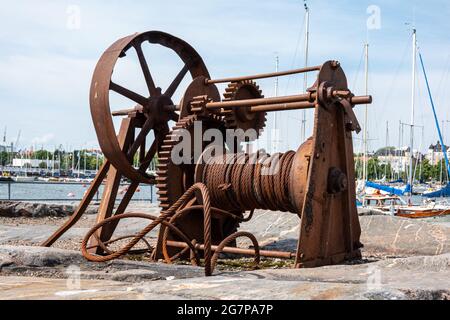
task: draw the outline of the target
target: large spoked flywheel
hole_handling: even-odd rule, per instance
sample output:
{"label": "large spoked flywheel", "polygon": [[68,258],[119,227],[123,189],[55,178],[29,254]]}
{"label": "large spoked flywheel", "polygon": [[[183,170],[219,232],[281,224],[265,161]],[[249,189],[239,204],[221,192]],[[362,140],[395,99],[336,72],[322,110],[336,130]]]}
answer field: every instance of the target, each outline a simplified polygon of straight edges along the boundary
{"label": "large spoked flywheel", "polygon": [[[137,170],[133,165],[133,157],[137,150],[147,149],[152,152],[158,151],[163,139],[156,139],[152,145],[145,149],[145,140],[151,130],[155,130],[155,138],[162,136],[169,131],[168,120],[178,121],[178,114],[168,106],[173,106],[172,97],[188,72],[193,79],[201,76],[209,77],[208,71],[203,61],[197,52],[186,42],[169,34],[157,31],[141,32],[120,39],[113,44],[103,53],[95,69],[90,90],[90,103],[91,113],[100,147],[108,161],[122,174],[132,180],[139,182],[150,183],[150,177],[142,171]],[[153,44],[158,44],[174,51],[185,64],[167,88],[162,89],[155,83],[151,68],[157,61],[147,62],[142,45],[146,42]],[[114,115],[124,115],[128,113],[112,112],[110,105],[110,95],[112,91],[138,104],[134,107],[137,126],[140,130],[136,137],[132,137],[126,149],[118,141],[112,117]],[[149,95],[142,95],[128,88],[125,82],[118,84],[119,80],[112,81],[115,66],[119,59],[127,59],[127,53],[133,49],[137,55],[147,90]],[[145,157],[141,156],[141,162]]]}

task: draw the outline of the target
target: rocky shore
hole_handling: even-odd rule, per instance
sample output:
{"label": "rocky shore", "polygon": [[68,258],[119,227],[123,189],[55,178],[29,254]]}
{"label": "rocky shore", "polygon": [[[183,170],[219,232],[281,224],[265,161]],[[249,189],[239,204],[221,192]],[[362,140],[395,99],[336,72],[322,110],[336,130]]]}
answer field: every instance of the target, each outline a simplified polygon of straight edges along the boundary
{"label": "rocky shore", "polygon": [[[361,240],[364,244],[362,259],[338,265],[307,269],[296,269],[284,268],[282,263],[263,264],[260,270],[222,267],[216,270],[213,277],[204,277],[202,268],[176,264],[151,263],[144,259],[137,261],[121,259],[105,263],[92,263],[85,260],[79,252],[79,245],[85,233],[95,220],[95,215],[87,215],[51,248],[43,248],[39,246],[68,216],[55,213],[52,218],[33,212],[29,206],[30,213],[4,215],[0,220],[0,299],[178,299],[408,299],[450,299],[450,227],[448,221],[435,219],[422,221],[386,216],[360,216],[362,232]],[[242,225],[241,229],[254,233],[262,247],[288,251],[295,250],[298,233],[299,217],[287,213],[264,211],[256,211],[252,220]],[[148,222],[136,220],[120,225],[118,235],[139,231]],[[157,214],[158,208],[151,204],[135,203],[133,210]],[[148,241],[156,241],[156,232],[148,235]],[[43,204],[50,213],[53,204]],[[15,212],[20,212],[20,205],[15,205]],[[77,280],[73,286],[74,271]],[[248,243],[238,244],[244,248]]]}
{"label": "rocky shore", "polygon": [[[33,202],[2,201],[0,201],[0,217],[46,217],[50,216],[57,217],[63,217],[71,215],[75,210],[77,206],[77,202],[55,203]],[[98,205],[93,205],[89,207],[86,213],[89,214],[93,214],[97,211]]]}

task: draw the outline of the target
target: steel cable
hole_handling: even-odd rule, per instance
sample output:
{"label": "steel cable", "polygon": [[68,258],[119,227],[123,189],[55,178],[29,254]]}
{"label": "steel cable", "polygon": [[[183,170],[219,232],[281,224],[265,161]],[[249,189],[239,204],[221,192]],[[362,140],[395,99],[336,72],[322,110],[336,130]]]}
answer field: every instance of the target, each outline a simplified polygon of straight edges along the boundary
{"label": "steel cable", "polygon": [[213,206],[239,212],[257,209],[262,209],[288,211],[296,212],[289,198],[289,184],[290,174],[295,153],[294,151],[289,151],[283,154],[279,153],[270,156],[262,153],[247,154],[241,153],[234,156],[234,163],[230,164],[227,160],[230,155],[221,155],[212,157],[206,161],[203,170],[203,182],[211,192],[211,202]]}

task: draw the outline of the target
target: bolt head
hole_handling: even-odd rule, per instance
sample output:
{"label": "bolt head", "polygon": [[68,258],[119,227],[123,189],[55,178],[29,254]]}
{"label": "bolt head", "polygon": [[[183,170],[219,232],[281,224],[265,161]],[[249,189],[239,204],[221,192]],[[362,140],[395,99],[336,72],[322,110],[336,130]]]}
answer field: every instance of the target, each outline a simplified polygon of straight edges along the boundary
{"label": "bolt head", "polygon": [[332,194],[336,194],[338,193],[346,190],[348,186],[348,180],[346,175],[338,168],[333,167],[329,169],[328,178],[327,189],[328,193]]}

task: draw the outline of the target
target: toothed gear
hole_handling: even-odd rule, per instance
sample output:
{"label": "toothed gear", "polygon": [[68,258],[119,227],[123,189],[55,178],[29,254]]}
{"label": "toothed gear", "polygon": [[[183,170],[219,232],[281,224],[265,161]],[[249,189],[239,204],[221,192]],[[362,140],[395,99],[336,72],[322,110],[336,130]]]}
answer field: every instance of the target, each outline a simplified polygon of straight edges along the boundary
{"label": "toothed gear", "polygon": [[[179,120],[169,133],[166,136],[162,144],[159,154],[159,163],[157,167],[157,175],[156,180],[158,189],[157,194],[162,210],[166,210],[181,197],[188,188],[194,184],[195,165],[197,161],[194,157],[195,148],[194,131],[194,125],[195,121],[201,121],[202,125],[202,151],[213,142],[207,141],[203,141],[203,132],[209,129],[215,128],[225,132],[225,127],[223,121],[220,116],[215,115],[201,116],[203,115],[192,114]],[[192,159],[189,164],[174,164],[172,157],[172,153],[173,149],[180,141],[178,137],[183,137],[182,130],[189,130],[191,137],[191,155],[188,156]],[[182,158],[186,158],[185,154]]]}
{"label": "toothed gear", "polygon": [[[161,150],[159,153],[159,164],[157,167],[157,194],[162,210],[166,210],[182,196],[187,189],[195,183],[195,170],[198,159],[193,158],[195,154],[194,139],[191,140],[191,164],[175,164],[172,158],[172,152],[179,141],[177,138],[183,129],[187,130],[191,133],[191,137],[195,137],[194,132],[194,127],[198,131],[195,121],[202,121],[202,135],[200,138],[202,142],[202,153],[206,147],[216,142],[202,141],[203,134],[206,130],[214,128],[220,130],[224,133],[226,129],[221,116],[213,115],[204,116],[193,114],[180,119],[166,137],[162,144]],[[204,242],[203,226],[203,214],[201,209],[195,209],[189,214],[182,217],[178,218],[174,225],[190,239],[194,239],[200,243]],[[223,241],[228,236],[237,231],[239,223],[236,219],[227,215],[212,215],[211,220],[212,237],[211,240],[213,245],[217,245]],[[174,234],[169,230],[167,240],[181,241],[178,235]],[[179,253],[181,248],[169,247],[168,250],[169,255],[173,255]],[[242,217],[243,212],[233,212],[233,214]],[[181,258],[189,259],[189,254],[186,255]],[[230,243],[231,247],[236,243]]]}
{"label": "toothed gear", "polygon": [[213,101],[206,95],[202,95],[200,96],[194,97],[190,103],[190,109],[192,114],[203,115],[207,115],[208,113],[207,109],[206,108],[206,104],[211,101]]}
{"label": "toothed gear", "polygon": [[[250,113],[246,107],[240,107],[236,108],[223,108],[221,113],[224,117],[226,127],[230,129],[241,129],[245,131],[249,129],[255,129],[257,133],[257,137],[262,133],[266,120],[266,112],[262,112]],[[228,101],[248,99],[263,98],[262,92],[254,81],[248,80],[230,83],[225,90],[223,101]]]}

